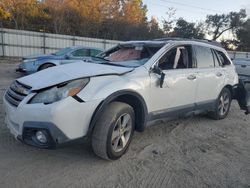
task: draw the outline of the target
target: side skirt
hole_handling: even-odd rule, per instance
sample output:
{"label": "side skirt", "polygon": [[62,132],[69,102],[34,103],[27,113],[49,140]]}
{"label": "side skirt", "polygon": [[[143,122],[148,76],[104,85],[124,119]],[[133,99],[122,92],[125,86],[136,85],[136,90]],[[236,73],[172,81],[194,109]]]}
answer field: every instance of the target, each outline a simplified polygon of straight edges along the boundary
{"label": "side skirt", "polygon": [[154,125],[162,121],[163,120],[165,121],[177,119],[183,117],[188,117],[204,113],[207,113],[212,111],[215,109],[216,101],[217,100],[211,100],[207,101],[194,104],[187,105],[183,106],[166,109],[158,111],[150,112],[148,118],[147,127],[150,126]]}

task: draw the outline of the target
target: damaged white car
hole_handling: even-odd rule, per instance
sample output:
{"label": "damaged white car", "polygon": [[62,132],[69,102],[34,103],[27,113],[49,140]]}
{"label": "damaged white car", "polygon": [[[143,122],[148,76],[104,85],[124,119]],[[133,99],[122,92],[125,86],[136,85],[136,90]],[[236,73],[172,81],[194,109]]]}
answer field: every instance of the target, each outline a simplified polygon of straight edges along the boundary
{"label": "damaged white car", "polygon": [[19,140],[27,144],[42,148],[53,148],[59,145],[70,141],[87,137],[92,144],[93,150],[100,157],[111,160],[119,159],[127,150],[130,144],[134,131],[143,131],[148,126],[153,124],[156,120],[204,113],[208,113],[210,117],[217,120],[225,118],[229,112],[232,99],[238,99],[241,108],[249,114],[248,93],[249,88],[247,80],[241,80],[239,85],[238,76],[232,63],[225,50],[218,46],[206,41],[200,41],[180,39],[163,39],[155,41],[138,41],[124,42],[92,59],[90,63],[77,63],[52,68],[15,80],[6,92],[4,98],[4,104],[6,112],[6,123],[12,134]]}

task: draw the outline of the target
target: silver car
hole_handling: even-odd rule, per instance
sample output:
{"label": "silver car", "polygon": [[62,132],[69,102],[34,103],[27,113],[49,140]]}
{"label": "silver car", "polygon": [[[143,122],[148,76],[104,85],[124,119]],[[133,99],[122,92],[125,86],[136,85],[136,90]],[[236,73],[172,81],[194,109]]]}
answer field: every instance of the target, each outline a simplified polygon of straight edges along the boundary
{"label": "silver car", "polygon": [[240,77],[250,77],[250,59],[244,58],[237,58],[239,59],[234,59],[233,61],[235,65],[236,69],[237,72]]}
{"label": "silver car", "polygon": [[31,74],[44,69],[55,66],[65,64],[76,62],[78,61],[76,60],[87,60],[92,57],[93,57],[102,52],[102,50],[97,48],[86,47],[80,46],[74,46],[70,47],[64,48],[54,53],[50,54],[43,54],[35,55],[24,57],[22,62],[15,71],[22,72],[27,74]]}

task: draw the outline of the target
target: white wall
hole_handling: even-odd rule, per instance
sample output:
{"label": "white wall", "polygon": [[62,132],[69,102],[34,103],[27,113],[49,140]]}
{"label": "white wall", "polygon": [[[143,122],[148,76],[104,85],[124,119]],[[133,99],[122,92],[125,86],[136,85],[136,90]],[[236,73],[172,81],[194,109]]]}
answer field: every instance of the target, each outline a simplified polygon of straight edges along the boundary
{"label": "white wall", "polygon": [[250,52],[246,52],[234,51],[228,51],[228,53],[232,59],[239,58],[245,58],[250,59]]}
{"label": "white wall", "polygon": [[74,36],[54,34],[37,32],[27,31],[22,30],[4,29],[0,29],[0,56],[17,57],[21,57],[33,54],[44,53],[51,53],[61,48],[77,45],[92,47],[100,48],[105,50],[119,43],[119,41],[99,39],[90,38]]}

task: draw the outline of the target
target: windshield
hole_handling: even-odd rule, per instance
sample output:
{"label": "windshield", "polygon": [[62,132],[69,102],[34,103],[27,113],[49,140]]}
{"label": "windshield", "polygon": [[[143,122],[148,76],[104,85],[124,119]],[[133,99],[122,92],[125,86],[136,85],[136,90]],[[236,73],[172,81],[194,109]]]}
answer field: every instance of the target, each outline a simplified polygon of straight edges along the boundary
{"label": "windshield", "polygon": [[130,44],[128,45],[119,45],[105,52],[98,55],[99,60],[103,60],[102,64],[115,65],[115,66],[132,67],[137,67],[142,65],[146,63],[163,45],[159,45],[153,46],[141,44],[139,45],[134,44]]}
{"label": "windshield", "polygon": [[69,48],[64,48],[52,54],[56,56],[61,56],[65,55],[72,50],[70,49],[72,48],[67,47]]}

